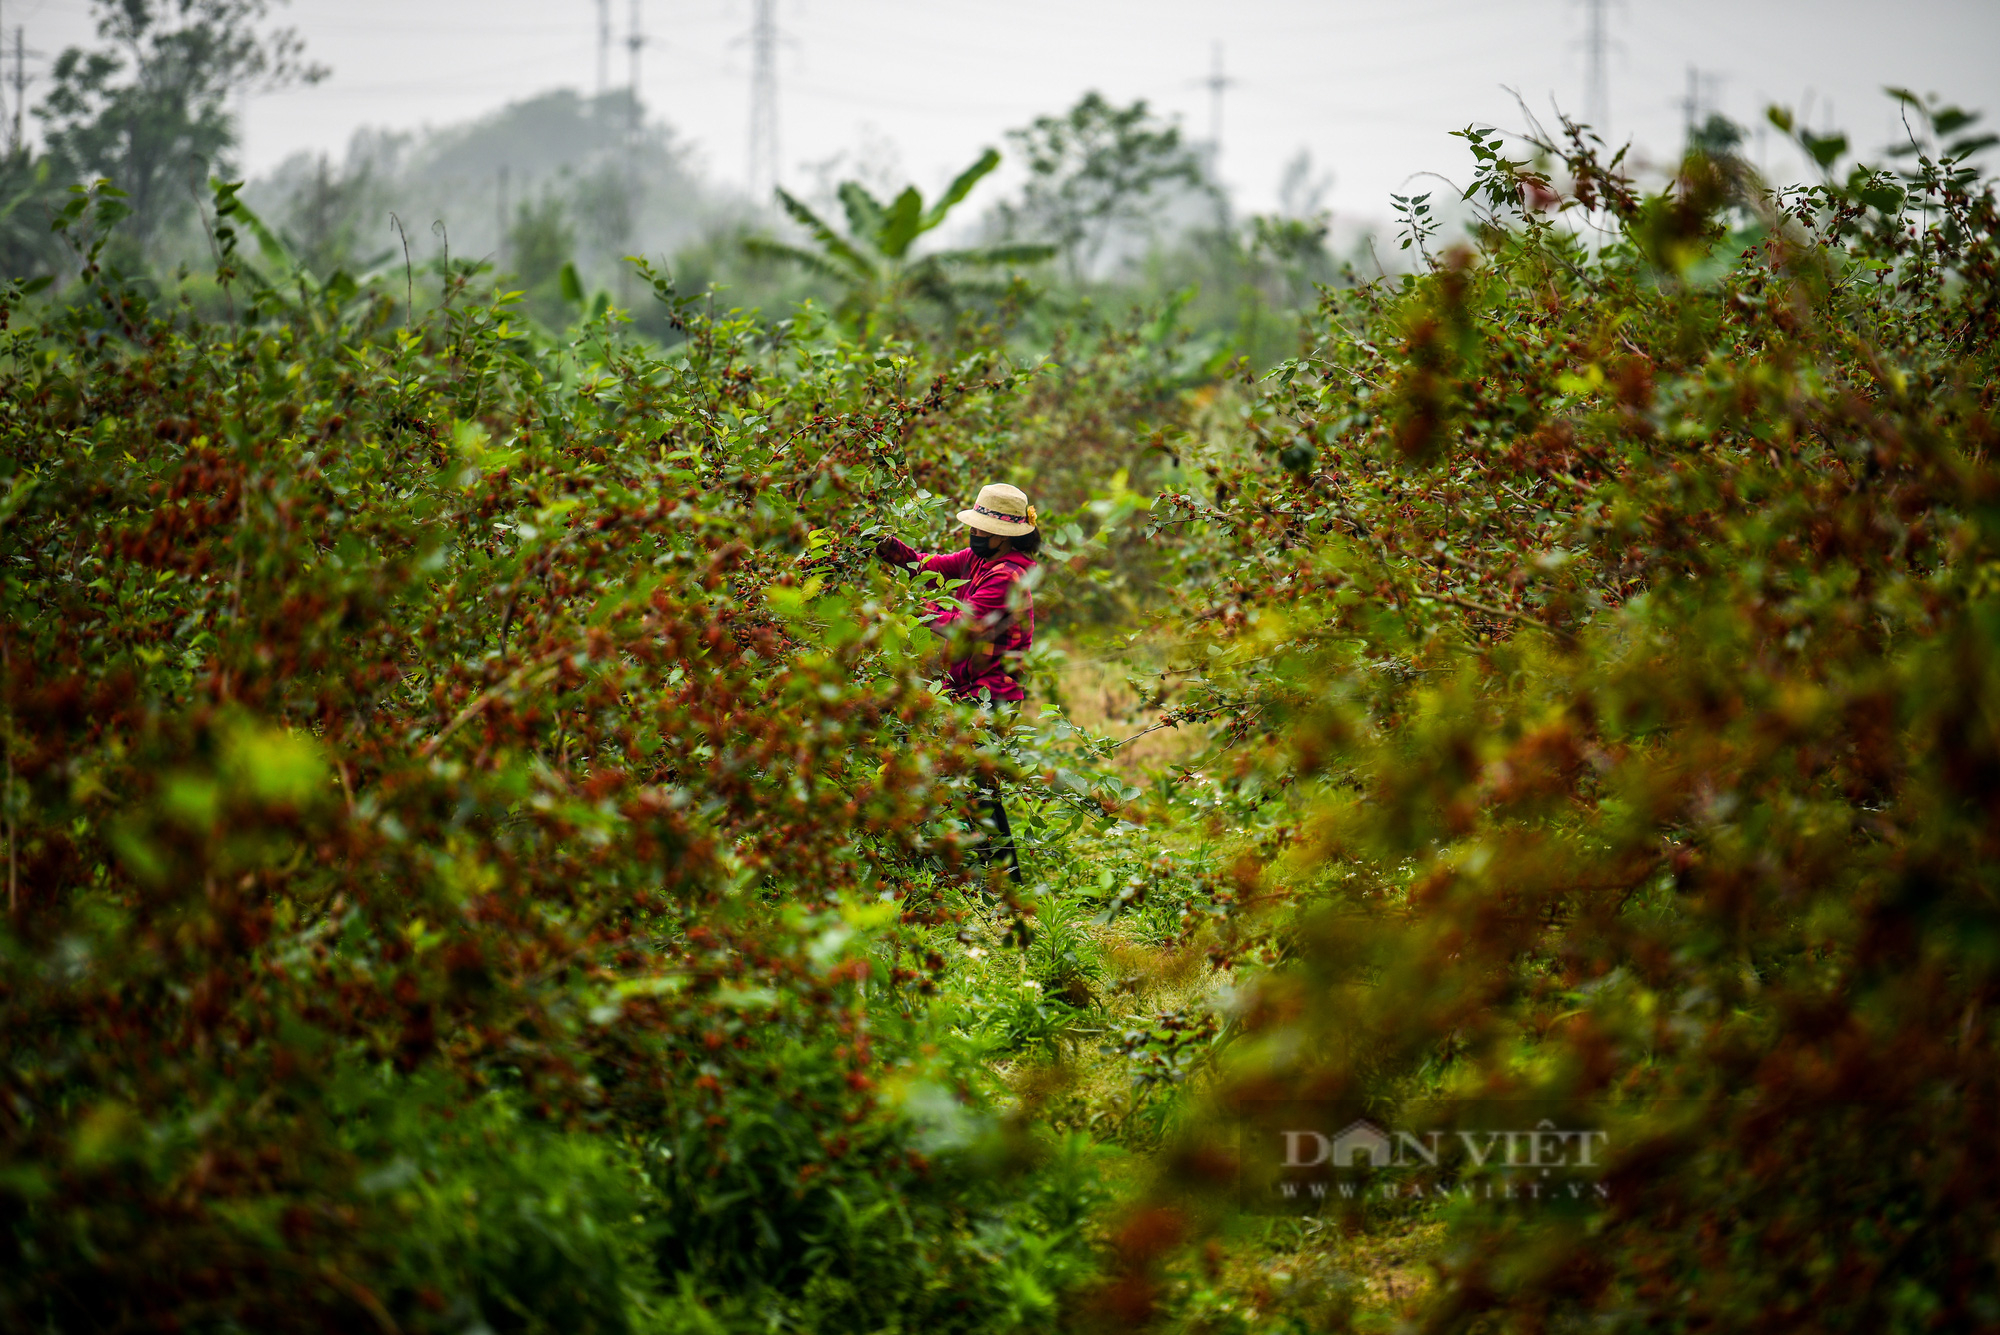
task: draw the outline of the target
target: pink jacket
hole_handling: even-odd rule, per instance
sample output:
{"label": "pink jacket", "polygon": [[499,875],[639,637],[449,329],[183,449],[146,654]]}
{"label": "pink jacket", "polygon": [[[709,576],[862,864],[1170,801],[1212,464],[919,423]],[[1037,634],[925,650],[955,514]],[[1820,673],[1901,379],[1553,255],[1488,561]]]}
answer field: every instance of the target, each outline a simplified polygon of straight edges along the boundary
{"label": "pink jacket", "polygon": [[1013,551],[988,560],[976,557],[969,547],[947,554],[924,554],[893,538],[883,544],[882,555],[894,564],[935,574],[947,581],[965,581],[944,599],[927,603],[933,625],[944,630],[965,619],[981,630],[996,626],[1003,627],[993,645],[999,657],[987,659],[977,671],[969,658],[949,664],[946,679],[954,696],[971,699],[987,692],[995,699],[1018,702],[1025,698],[1025,691],[1009,670],[1032,645],[1034,622],[1032,593],[1024,584],[1014,591],[1024,573],[1038,564],[1032,557]]}

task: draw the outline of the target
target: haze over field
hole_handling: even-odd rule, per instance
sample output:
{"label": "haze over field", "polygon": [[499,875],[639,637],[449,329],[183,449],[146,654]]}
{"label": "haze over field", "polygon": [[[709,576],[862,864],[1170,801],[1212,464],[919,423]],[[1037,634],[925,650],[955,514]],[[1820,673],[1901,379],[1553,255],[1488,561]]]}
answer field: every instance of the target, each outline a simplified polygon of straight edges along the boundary
{"label": "haze over field", "polygon": [[[830,158],[889,160],[926,188],[939,186],[983,144],[1095,87],[1116,103],[1144,97],[1203,140],[1210,130],[1213,47],[1221,42],[1226,77],[1221,174],[1244,211],[1273,208],[1285,166],[1303,148],[1334,178],[1323,202],[1338,214],[1386,217],[1388,194],[1422,167],[1459,175],[1463,156],[1445,132],[1470,122],[1520,125],[1511,87],[1545,116],[1552,98],[1575,115],[1585,106],[1587,0],[1424,0],[1399,6],[1338,0],[1021,0],[1002,6],[946,0],[778,0],[781,177],[796,184]],[[1788,103],[1872,150],[1897,130],[1882,85],[1901,84],[1970,107],[2000,106],[2000,6],[1978,0],[1918,0],[1889,9],[1859,0],[1606,0],[1609,128],[1657,157],[1679,152],[1691,66],[1702,106],[1755,126],[1768,102]],[[296,26],[331,77],[321,85],[248,100],[244,162],[251,174],[267,172],[301,148],[342,154],[356,130],[450,125],[551,88],[597,89],[598,6],[573,0],[296,0],[277,17]],[[649,111],[691,142],[713,185],[744,186],[749,113],[751,0],[641,0],[640,94]],[[17,0],[0,11],[6,29],[24,25],[31,50],[51,54],[90,37],[85,0]],[[611,85],[626,85],[633,0],[612,0]],[[1774,136],[1750,146],[1779,177],[1798,171],[1798,156]]]}

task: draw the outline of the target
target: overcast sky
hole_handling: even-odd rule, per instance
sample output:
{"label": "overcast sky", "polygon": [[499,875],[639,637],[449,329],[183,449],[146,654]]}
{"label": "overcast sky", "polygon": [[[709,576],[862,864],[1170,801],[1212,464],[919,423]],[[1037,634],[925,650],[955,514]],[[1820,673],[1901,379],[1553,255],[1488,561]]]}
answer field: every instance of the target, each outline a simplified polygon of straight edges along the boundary
{"label": "overcast sky", "polygon": [[[1094,88],[1119,101],[1143,97],[1206,139],[1213,107],[1205,86],[1216,42],[1224,44],[1223,174],[1247,209],[1271,208],[1285,163],[1302,148],[1335,180],[1325,203],[1348,216],[1386,216],[1386,194],[1424,168],[1463,178],[1467,156],[1447,132],[1471,122],[1521,125],[1510,87],[1546,118],[1552,98],[1574,112],[1584,105],[1586,0],[984,0],[777,0],[781,30],[779,107],[783,176],[808,180],[808,166],[846,151],[889,158],[929,189],[1013,128]],[[1691,66],[1701,69],[1704,100],[1743,123],[1758,122],[1767,102],[1811,107],[1813,123],[1837,125],[1871,148],[1888,140],[1895,122],[1879,87],[1897,83],[2000,114],[2000,0],[1604,0],[1611,132],[1661,154],[1678,148]],[[300,148],[341,152],[356,128],[448,125],[551,87],[595,88],[598,64],[596,0],[296,0],[279,11],[334,74],[323,85],[250,99],[247,108],[247,166],[258,172]],[[739,188],[746,177],[751,0],[642,0],[641,94],[649,108],[693,143],[709,179]],[[0,0],[0,24],[25,26],[29,49],[48,54],[89,37],[89,0]],[[632,0],[613,0],[613,84],[625,83]],[[1761,146],[1774,173],[1796,170],[1773,142]]]}

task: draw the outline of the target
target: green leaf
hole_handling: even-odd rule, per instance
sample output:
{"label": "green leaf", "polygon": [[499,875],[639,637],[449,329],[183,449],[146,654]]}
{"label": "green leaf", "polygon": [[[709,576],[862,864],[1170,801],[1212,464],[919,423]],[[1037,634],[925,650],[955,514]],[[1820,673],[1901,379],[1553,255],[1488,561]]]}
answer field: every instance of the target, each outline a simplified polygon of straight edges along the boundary
{"label": "green leaf", "polygon": [[142,1147],[145,1130],[143,1121],[131,1107],[114,1100],[108,1100],[98,1104],[77,1126],[72,1143],[72,1162],[80,1169],[95,1169],[134,1155]]}
{"label": "green leaf", "polygon": [[762,238],[752,237],[742,242],[745,253],[758,257],[784,260],[798,264],[809,271],[839,282],[852,282],[853,274],[830,263],[823,257],[807,250]]}
{"label": "green leaf", "polygon": [[1000,153],[989,146],[980,158],[956,177],[924,216],[921,231],[929,231],[938,226],[952,209],[967,196],[977,183],[996,168],[1002,159]]}
{"label": "green leaf", "polygon": [[1885,215],[1896,216],[1900,214],[1906,195],[1901,188],[1879,177],[1870,177],[1852,188],[1855,195],[1863,204]]}
{"label": "green leaf", "polygon": [[1818,137],[1809,131],[1800,131],[1799,142],[1816,164],[1823,169],[1828,168],[1848,151],[1849,142],[1844,133]]}
{"label": "green leaf", "polygon": [[0,528],[4,528],[6,524],[27,502],[33,494],[39,482],[38,478],[25,473],[18,473],[13,477],[5,497],[0,499]]}
{"label": "green leaf", "polygon": [[573,262],[565,262],[559,274],[559,284],[561,295],[566,302],[579,305],[584,301],[584,290],[578,273]]}
{"label": "green leaf", "polygon": [[872,238],[878,235],[882,226],[885,208],[859,181],[846,181],[839,186],[837,194],[847,215],[850,233],[857,238]]}
{"label": "green leaf", "polygon": [[[250,231],[257,241],[260,253],[270,262],[281,267],[288,273],[300,272],[302,267],[283,242],[259,215],[232,193],[230,215]],[[241,183],[230,183],[237,189]]]}
{"label": "green leaf", "polygon": [[1969,125],[1979,119],[1979,113],[1965,111],[1956,107],[1943,107],[1931,113],[1932,128],[1938,136],[1948,136]]}
{"label": "green leaf", "polygon": [[940,265],[955,267],[976,267],[1039,263],[1053,258],[1058,252],[1058,247],[1036,244],[1010,244],[975,249],[938,252],[926,258]]}
{"label": "green leaf", "polygon": [[839,264],[846,270],[845,277],[851,280],[867,281],[876,277],[876,266],[822,220],[810,208],[780,187],[777,192],[782,206],[793,219],[809,230],[825,251],[825,259]]}
{"label": "green leaf", "polygon": [[877,234],[877,248],[884,255],[893,259],[902,259],[921,230],[922,216],[922,199],[914,186],[904,188],[890,207]]}
{"label": "green leaf", "polygon": [[317,742],[305,734],[256,723],[245,723],[231,730],[224,741],[223,768],[233,785],[264,804],[304,807],[326,793],[331,774]]}

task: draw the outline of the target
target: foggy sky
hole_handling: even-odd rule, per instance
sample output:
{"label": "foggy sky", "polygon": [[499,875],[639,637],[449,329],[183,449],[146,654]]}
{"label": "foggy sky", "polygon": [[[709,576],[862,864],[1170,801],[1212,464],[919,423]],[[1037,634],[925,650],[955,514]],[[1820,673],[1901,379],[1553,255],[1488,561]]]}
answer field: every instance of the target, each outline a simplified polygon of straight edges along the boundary
{"label": "foggy sky", "polygon": [[[809,180],[808,166],[843,152],[890,159],[920,185],[932,189],[1008,130],[1096,88],[1117,101],[1144,97],[1206,139],[1212,44],[1223,41],[1230,86],[1224,104],[1222,173],[1245,209],[1271,208],[1284,164],[1302,147],[1335,179],[1325,203],[1346,216],[1386,217],[1388,193],[1425,168],[1463,181],[1467,156],[1448,132],[1471,122],[1519,127],[1511,86],[1547,121],[1552,98],[1582,113],[1584,0],[1228,0],[779,0],[782,175]],[[1861,146],[1878,149],[1895,131],[1882,84],[1906,84],[2000,117],[2000,0],[1677,0],[1607,0],[1611,134],[1660,155],[1678,149],[1690,64],[1701,67],[1711,105],[1743,123],[1759,123],[1766,102],[1812,107],[1812,122],[1846,129]],[[550,87],[596,88],[597,32],[594,0],[296,0],[280,12],[334,76],[319,87],[251,98],[245,108],[247,167],[260,172],[299,148],[341,153],[354,129],[450,124]],[[711,182],[742,187],[749,106],[749,0],[644,0],[640,92],[650,109],[694,143]],[[87,0],[0,0],[10,50],[16,23],[44,58],[89,34]],[[613,85],[626,82],[630,0],[614,0]],[[1800,171],[1771,134],[1760,148],[1774,176]]]}

